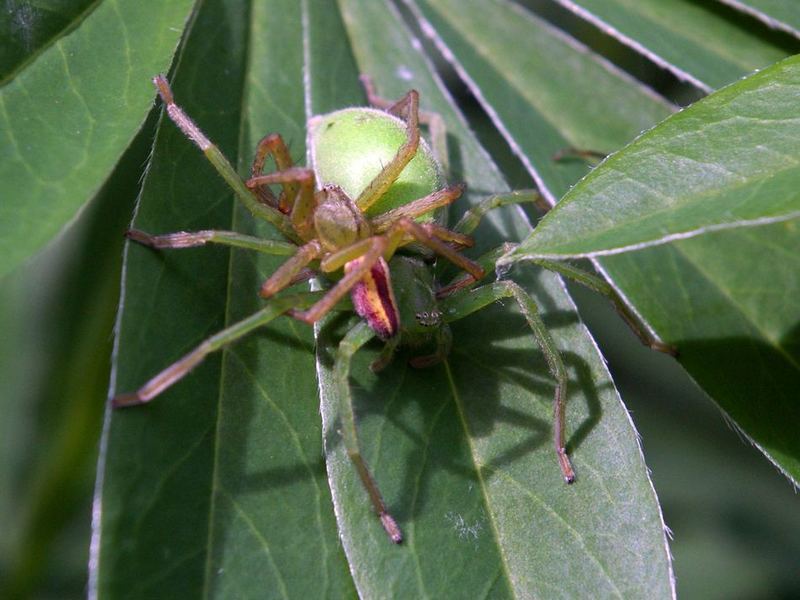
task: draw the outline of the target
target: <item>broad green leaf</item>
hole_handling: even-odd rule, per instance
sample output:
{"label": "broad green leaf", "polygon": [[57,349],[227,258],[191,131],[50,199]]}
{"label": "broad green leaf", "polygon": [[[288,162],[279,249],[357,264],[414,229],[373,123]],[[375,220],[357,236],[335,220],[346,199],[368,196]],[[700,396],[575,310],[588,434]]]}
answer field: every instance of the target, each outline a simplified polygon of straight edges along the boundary
{"label": "broad green leaf", "polygon": [[796,104],[800,94],[800,56],[792,57],[709,96],[669,118],[608,159],[573,187],[538,225],[535,231],[507,259],[512,261],[534,256],[562,257],[591,256],[614,253],[705,233],[711,230],[776,222],[800,216],[800,112]]}
{"label": "broad green leaf", "polygon": [[[150,405],[108,414],[101,466],[101,488],[95,505],[100,516],[92,579],[92,597],[352,597],[352,582],[338,540],[324,469],[311,328],[287,318],[207,361]],[[176,98],[226,154],[247,174],[255,140],[268,130],[279,129],[301,157],[304,128],[303,19],[298,2],[282,1],[254,3],[252,15],[246,2],[231,0],[202,2],[177,60],[172,78]],[[278,261],[213,247],[159,252],[129,244],[125,266],[124,293],[118,329],[116,391],[133,390],[212,333],[257,309],[259,281],[273,271]],[[150,233],[213,228],[269,232],[232,207],[230,191],[197,149],[163,116],[134,225]]]}
{"label": "broad green leaf", "polygon": [[[442,365],[421,371],[407,367],[404,352],[387,371],[372,376],[365,368],[375,351],[358,353],[352,382],[364,455],[407,538],[400,548],[390,545],[371,509],[337,431],[341,399],[333,391],[332,362],[340,332],[332,324],[320,333],[319,352],[327,462],[342,540],[361,597],[576,596],[591,588],[599,596],[670,597],[670,570],[662,523],[631,423],[589,338],[578,322],[557,278],[547,273],[519,273],[514,277],[534,295],[569,366],[572,390],[568,406],[570,443],[580,480],[571,488],[564,485],[551,447],[553,386],[541,353],[511,303],[503,303],[456,324],[452,356]],[[495,166],[474,140],[392,8],[385,3],[341,1],[341,7],[360,70],[372,76],[382,96],[396,98],[412,86],[420,91],[423,108],[441,113],[448,125],[453,180],[465,180],[473,192],[453,211],[457,213],[486,194],[507,189]],[[493,215],[476,236],[483,249],[524,234],[527,228],[519,213],[510,210]],[[315,108],[323,110],[326,86],[311,89]]]}
{"label": "broad green leaf", "polygon": [[741,27],[713,9],[712,3],[698,3],[691,0],[556,0],[562,5],[645,56],[660,66],[670,70],[678,77],[708,92],[798,51],[799,44],[791,42],[774,42],[750,28]]}
{"label": "broad green leaf", "polygon": [[0,273],[1,277],[39,249],[65,226],[98,190],[142,124],[151,107],[153,93],[149,78],[167,68],[191,4],[190,0],[123,2],[105,0],[73,31],[54,42],[0,89]]}
{"label": "broad green leaf", "polygon": [[800,480],[800,442],[797,433],[800,422],[800,407],[797,402],[797,385],[800,380],[800,337],[797,332],[800,310],[800,221],[714,233],[658,248],[606,258],[603,262],[621,288],[634,290],[637,309],[647,316],[654,328],[679,347],[681,364],[745,433],[784,473],[795,481]]}
{"label": "broad green leaf", "polygon": [[786,31],[796,36],[800,36],[800,6],[792,0],[720,0],[723,2],[762,21],[770,27]]}
{"label": "broad green leaf", "polygon": [[52,0],[43,5],[15,0],[6,0],[3,5],[4,18],[0,20],[0,86],[4,83],[26,64],[31,61],[47,46],[79,25],[82,21],[98,4],[97,0]]}
{"label": "broad green leaf", "polygon": [[[728,415],[736,415],[736,425],[794,481],[800,480],[800,472],[795,444],[787,434],[800,428],[800,420],[782,398],[796,394],[796,386],[789,383],[786,365],[797,361],[795,312],[774,308],[752,311],[747,316],[750,338],[731,340],[728,333],[731,323],[741,323],[740,296],[750,289],[785,299],[784,290],[796,286],[797,269],[785,256],[791,256],[796,243],[795,220],[781,224],[720,232],[665,246],[598,260],[598,268],[614,282],[629,301],[662,338],[677,345],[682,353],[679,360]],[[497,61],[472,61],[466,53],[458,52],[453,55],[477,98],[483,98],[491,87],[496,94],[509,94],[523,86],[547,87],[549,82],[534,71],[508,86],[496,76]],[[502,103],[494,111],[495,118],[515,149],[524,148],[524,141],[547,133],[531,127],[536,122],[518,118],[519,113],[502,111]],[[705,339],[716,345],[717,360],[698,354],[693,360],[685,359],[682,348],[684,340],[696,340],[698,335],[686,332],[689,324],[702,329]],[[570,69],[571,95],[594,99],[594,91],[582,69],[570,67],[579,63],[577,57],[562,62],[564,69]],[[740,236],[748,236],[751,260],[771,267],[766,269],[747,263],[736,249]],[[533,51],[530,38],[509,41],[506,51],[523,54]],[[542,192],[556,198],[568,190],[554,178],[543,182],[551,188]],[[693,249],[693,255],[715,260],[693,267],[683,256],[685,246]],[[557,118],[581,122],[583,115],[574,112],[561,111]],[[746,277],[749,286],[722,284],[716,282]],[[549,168],[549,161],[531,166],[543,173]],[[775,243],[770,232],[782,230],[781,243]],[[683,313],[674,312],[671,306],[680,300],[684,307]],[[653,99],[642,92],[639,102],[647,105]],[[743,346],[749,348],[746,363],[740,360]],[[774,321],[776,309],[782,320],[777,326]],[[743,369],[743,364],[758,364],[758,368]],[[723,243],[729,252],[718,251]],[[530,110],[535,113],[540,107],[531,105]],[[634,85],[621,80],[619,86]],[[774,354],[784,358],[772,361]],[[442,43],[452,43],[445,36]]]}

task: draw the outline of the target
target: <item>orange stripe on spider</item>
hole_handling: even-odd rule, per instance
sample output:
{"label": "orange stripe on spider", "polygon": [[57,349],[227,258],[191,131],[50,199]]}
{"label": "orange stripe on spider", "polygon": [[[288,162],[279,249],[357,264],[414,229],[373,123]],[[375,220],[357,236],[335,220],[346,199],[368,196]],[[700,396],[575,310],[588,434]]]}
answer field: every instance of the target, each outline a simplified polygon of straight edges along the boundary
{"label": "orange stripe on spider", "polygon": [[[385,260],[381,257],[355,286],[351,289],[351,296],[354,307],[356,313],[363,318],[382,340],[386,340],[398,333],[399,327],[399,317],[396,301],[392,289],[388,266]],[[360,257],[346,264],[344,268],[346,273],[358,267],[364,259]]]}

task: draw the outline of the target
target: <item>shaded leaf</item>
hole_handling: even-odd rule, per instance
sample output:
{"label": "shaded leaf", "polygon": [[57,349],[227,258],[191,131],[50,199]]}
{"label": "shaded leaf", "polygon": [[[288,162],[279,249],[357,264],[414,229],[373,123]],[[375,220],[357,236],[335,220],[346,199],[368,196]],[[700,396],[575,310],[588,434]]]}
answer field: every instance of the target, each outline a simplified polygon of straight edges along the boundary
{"label": "shaded leaf", "polygon": [[[137,195],[141,166],[146,159],[156,119],[150,118],[105,185],[81,215],[76,226],[23,269],[3,279],[3,300],[14,298],[14,306],[0,309],[0,318],[5,318],[0,355],[0,393],[4,430],[1,437],[20,454],[2,453],[9,471],[0,467],[1,512],[10,526],[3,531],[8,550],[0,553],[0,596],[11,599],[58,593],[65,597],[80,595],[85,588],[86,562],[89,547],[91,494],[104,402],[107,394],[113,326],[118,304],[123,234]],[[60,539],[73,534],[78,545],[60,570],[51,568]]]}
{"label": "shaded leaf", "polygon": [[46,5],[15,0],[4,0],[2,10],[4,17],[0,22],[0,86],[14,76],[15,72],[34,59],[42,50],[79,25],[84,18],[99,4],[98,0],[58,0],[47,2]]}
{"label": "shaded leaf", "polygon": [[191,5],[191,0],[126,2],[105,0],[71,33],[55,41],[0,90],[0,224],[0,276],[8,272],[40,248],[64,227],[97,191],[142,124],[152,105],[153,91],[148,79],[154,74],[166,70]]}
{"label": "shaded leaf", "polygon": [[800,57],[792,57],[709,96],[668,119],[607,160],[573,187],[538,225],[535,231],[507,259],[511,261],[533,256],[563,257],[590,256],[614,253],[704,233],[711,230],[776,222],[800,216],[800,162],[798,158],[800,118],[796,100],[800,97]]}
{"label": "shaded leaf", "polygon": [[791,0],[720,0],[723,2],[760,20],[772,28],[781,29],[796,36],[800,36],[800,6]]}
{"label": "shaded leaf", "polygon": [[660,66],[670,70],[679,78],[689,82],[707,92],[798,51],[798,45],[793,43],[786,45],[768,39],[749,28],[739,26],[714,9],[713,3],[699,3],[688,0],[639,0],[632,2],[625,0],[556,0],[562,5],[645,56]]}
{"label": "shaded leaf", "polygon": [[719,232],[661,247],[605,258],[603,262],[623,290],[630,290],[637,307],[659,333],[678,346],[680,362],[703,388],[760,449],[791,479],[800,482],[800,441],[796,434],[800,425],[800,406],[796,400],[800,379],[800,223],[796,220],[766,226]]}

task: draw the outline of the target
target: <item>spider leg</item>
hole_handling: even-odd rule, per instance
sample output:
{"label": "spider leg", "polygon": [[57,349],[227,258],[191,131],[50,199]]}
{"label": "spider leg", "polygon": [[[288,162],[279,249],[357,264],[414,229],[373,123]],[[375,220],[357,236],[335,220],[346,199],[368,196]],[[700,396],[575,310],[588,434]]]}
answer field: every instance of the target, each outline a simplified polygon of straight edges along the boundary
{"label": "spider leg", "polygon": [[675,356],[678,352],[676,347],[660,340],[656,336],[642,321],[640,317],[633,311],[614,288],[602,278],[570,264],[540,259],[530,261],[550,271],[558,273],[607,297],[620,315],[633,331],[644,345],[654,350]]}
{"label": "spider leg", "polygon": [[389,514],[379,489],[361,453],[358,436],[349,381],[349,376],[351,360],[356,351],[373,338],[375,334],[365,322],[358,322],[345,336],[339,345],[334,368],[334,376],[339,396],[342,400],[342,434],[347,452],[356,469],[364,487],[368,494],[374,509],[391,541],[398,544],[402,542],[402,532],[393,517]]}
{"label": "spider leg", "polygon": [[[402,218],[394,224],[387,234],[391,240],[395,240],[398,232],[403,232],[416,241],[428,247],[458,267],[468,272],[475,282],[484,277],[485,271],[481,266],[449,246],[441,239],[444,234],[435,226],[428,226],[428,224],[420,224],[408,218]],[[441,228],[445,233],[450,231]],[[395,246],[391,246],[392,252]]]}
{"label": "spider leg", "polygon": [[414,219],[434,210],[451,204],[460,197],[466,187],[462,184],[457,184],[442,189],[397,208],[390,210],[370,218],[370,223],[377,234],[389,229],[395,222],[404,217]]}
{"label": "spider leg", "polygon": [[363,213],[385,194],[417,152],[420,137],[418,117],[418,93],[414,90],[410,90],[398,104],[403,103],[403,110],[406,115],[406,140],[398,150],[396,154],[364,189],[356,200],[356,204]]}
{"label": "spider leg", "polygon": [[202,342],[193,350],[159,373],[135,392],[119,394],[113,398],[112,403],[115,408],[137,405],[147,403],[185,376],[211,353],[216,351],[248,334],[257,328],[267,324],[290,309],[299,306],[309,306],[319,297],[320,293],[305,293],[307,294],[289,296],[271,301],[268,305],[246,318],[213,335]]}
{"label": "spider leg", "polygon": [[292,226],[304,240],[315,238],[313,219],[313,212],[316,205],[315,178],[313,170],[301,167],[291,167],[285,170],[263,175],[254,176],[247,180],[246,186],[252,190],[261,189],[264,184],[278,183],[286,185],[293,184],[292,190],[297,190],[290,198],[286,195],[291,191],[285,188],[281,201],[281,210],[289,213]]}
{"label": "spider leg", "polygon": [[322,253],[321,245],[315,239],[296,249],[295,254],[288,259],[279,267],[274,272],[262,285],[259,294],[262,298],[269,298],[276,294],[291,284],[310,262],[320,257]]}
{"label": "spider leg", "polygon": [[572,159],[584,160],[594,166],[608,156],[608,153],[587,149],[582,149],[569,146],[558,151],[552,156],[552,160],[557,162]]}
{"label": "spider leg", "polygon": [[[515,245],[510,243],[504,243],[480,256],[475,262],[487,273],[493,272],[496,263],[499,258],[514,249]],[[438,299],[445,298],[462,289],[477,282],[470,273],[460,273],[446,285],[437,291],[436,296]]]}
{"label": "spider leg", "polygon": [[401,339],[401,336],[393,336],[386,341],[382,350],[378,358],[373,361],[370,366],[370,370],[374,373],[378,373],[383,370],[392,362],[397,348]]}
{"label": "spider leg", "polygon": [[490,211],[500,207],[516,204],[531,203],[535,204],[542,212],[547,212],[550,207],[539,193],[534,190],[520,190],[502,194],[495,195],[485,199],[475,206],[466,211],[462,217],[452,229],[457,232],[464,234],[471,234],[477,227],[485,215]]}
{"label": "spider leg", "polygon": [[205,135],[186,113],[176,104],[170,87],[165,77],[158,75],[152,79],[166,107],[166,111],[169,117],[194,144],[198,146],[212,165],[233,190],[237,197],[255,217],[263,219],[271,223],[289,239],[298,242],[298,238],[285,215],[275,208],[264,204],[248,189],[234,168],[221,152]]}
{"label": "spider leg", "polygon": [[[418,115],[419,123],[427,125],[431,140],[431,147],[435,158],[445,174],[449,173],[449,155],[447,150],[446,127],[443,119],[439,113],[419,110]],[[399,101],[395,102],[386,99],[377,94],[371,77],[362,73],[360,80],[365,90],[368,102],[372,106],[383,110],[397,117],[405,120],[405,111],[407,107],[407,95]]]}
{"label": "spider leg", "polygon": [[362,240],[343,250],[325,259],[322,265],[323,271],[334,271],[344,264],[331,263],[330,258],[338,258],[347,262],[362,259],[349,271],[315,304],[306,311],[289,310],[289,315],[310,324],[316,322],[331,310],[372,268],[383,256],[388,244],[387,239],[383,236],[374,236],[366,240]]}
{"label": "spider leg", "polygon": [[152,235],[133,229],[126,232],[126,237],[143,245],[157,249],[175,249],[202,246],[209,243],[254,250],[267,254],[289,256],[297,252],[297,246],[291,243],[255,237],[230,231],[210,230],[204,230],[193,232],[180,232],[158,235]]}
{"label": "spider leg", "polygon": [[452,348],[452,333],[449,326],[444,322],[437,330],[436,337],[436,349],[432,354],[414,357],[409,360],[409,364],[415,368],[427,368],[435,365],[441,362],[449,355]]}
{"label": "spider leg", "polygon": [[554,396],[554,443],[559,465],[566,483],[572,483],[575,479],[575,474],[565,447],[565,425],[564,406],[567,393],[567,372],[555,343],[538,313],[538,309],[532,297],[515,283],[510,281],[499,281],[469,291],[453,295],[441,301],[442,311],[447,322],[458,320],[485,307],[498,300],[505,298],[513,298],[518,304],[530,327],[537,342],[543,353],[550,372],[556,381]]}
{"label": "spider leg", "polygon": [[[276,171],[284,171],[290,169],[294,164],[288,149],[281,135],[276,133],[272,133],[265,136],[259,141],[251,167],[251,179],[263,174],[264,164],[267,156],[272,156],[275,163]],[[259,197],[266,203],[284,212],[288,212],[288,201],[296,197],[298,190],[296,184],[287,181],[283,183],[283,193],[279,202],[269,188],[261,186],[255,189]]]}

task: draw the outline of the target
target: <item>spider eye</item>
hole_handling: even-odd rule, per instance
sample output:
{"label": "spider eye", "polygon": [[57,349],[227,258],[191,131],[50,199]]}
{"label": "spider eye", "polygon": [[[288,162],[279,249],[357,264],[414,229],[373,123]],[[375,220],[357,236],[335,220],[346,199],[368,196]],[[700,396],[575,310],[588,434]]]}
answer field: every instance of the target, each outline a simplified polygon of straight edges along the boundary
{"label": "spider eye", "polygon": [[436,326],[440,324],[441,320],[442,313],[438,311],[433,311],[429,312],[425,311],[426,312],[420,312],[415,314],[415,318],[417,319],[418,323],[424,326],[431,327]]}

